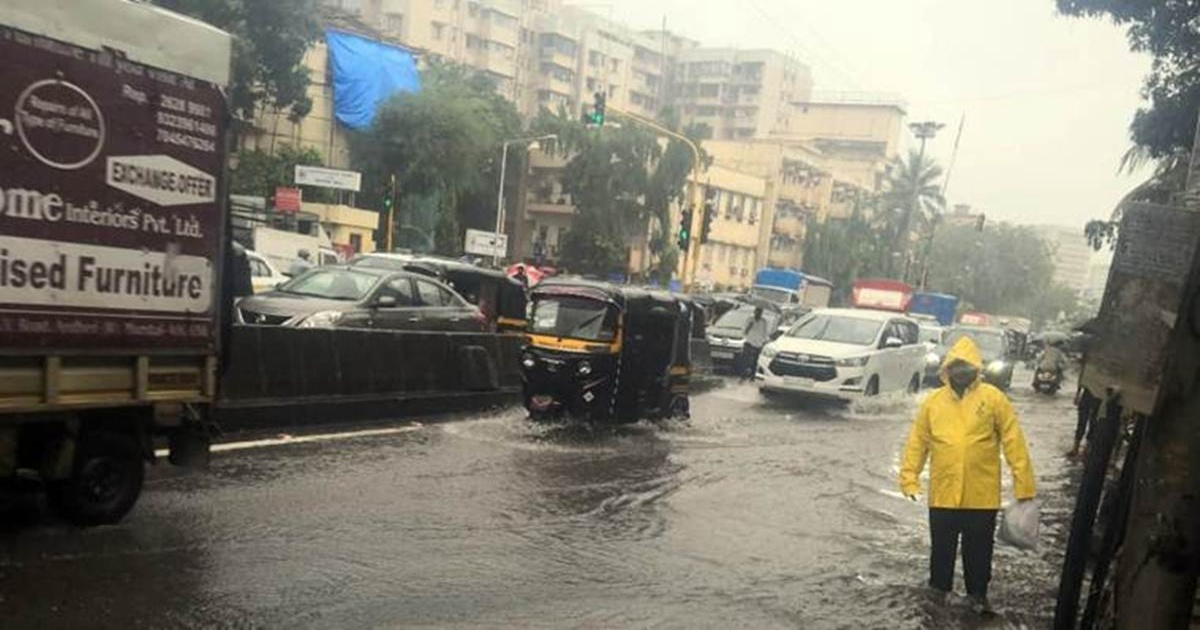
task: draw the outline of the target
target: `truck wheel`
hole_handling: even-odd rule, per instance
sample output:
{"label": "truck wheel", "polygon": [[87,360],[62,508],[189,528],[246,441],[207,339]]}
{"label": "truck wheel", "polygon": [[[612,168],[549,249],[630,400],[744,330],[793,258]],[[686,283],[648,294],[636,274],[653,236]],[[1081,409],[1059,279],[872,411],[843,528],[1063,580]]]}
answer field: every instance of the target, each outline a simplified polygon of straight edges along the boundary
{"label": "truck wheel", "polygon": [[48,499],[55,510],[71,523],[81,526],[91,526],[118,522],[131,510],[139,496],[144,480],[144,464],[140,448],[133,437],[110,433],[83,434],[79,439],[73,471],[70,478],[51,483],[48,488]]}

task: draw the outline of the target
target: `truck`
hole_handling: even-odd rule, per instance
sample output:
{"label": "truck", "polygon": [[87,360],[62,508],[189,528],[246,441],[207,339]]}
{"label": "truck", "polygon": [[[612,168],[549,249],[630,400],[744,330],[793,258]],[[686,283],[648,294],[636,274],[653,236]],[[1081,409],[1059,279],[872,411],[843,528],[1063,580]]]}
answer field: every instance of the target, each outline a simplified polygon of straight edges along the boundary
{"label": "truck", "polygon": [[834,285],[827,280],[797,270],[767,267],[756,272],[754,284],[750,290],[750,296],[770,301],[784,307],[797,305],[811,308],[820,308],[828,306]]}
{"label": "truck", "polygon": [[919,292],[913,295],[908,311],[910,315],[917,316],[921,315],[932,316],[942,326],[949,326],[953,325],[959,300],[957,296],[946,294]]}
{"label": "truck", "polygon": [[[49,504],[69,521],[84,526],[116,522],[132,509],[142,489],[146,464],[156,461],[156,449],[165,445],[171,464],[206,465],[213,426],[211,410],[217,396],[218,368],[232,316],[235,286],[249,286],[248,272],[234,264],[234,246],[227,240],[226,181],[228,108],[223,95],[229,81],[232,39],[221,30],[148,4],[122,0],[6,0],[0,4],[0,294],[0,493],[46,492]],[[222,281],[241,269],[240,282]]]}
{"label": "truck", "polygon": [[961,314],[959,318],[959,323],[963,325],[986,327],[993,326],[995,318],[990,314],[979,312],[969,311]]}
{"label": "truck", "polygon": [[315,215],[304,213],[287,214],[268,210],[265,198],[240,195],[230,195],[232,238],[246,248],[255,252],[284,274],[289,274],[292,267],[300,258],[300,251],[309,251],[309,262],[315,266],[339,264],[347,261],[335,249],[331,238]]}
{"label": "truck", "polygon": [[851,301],[855,308],[889,311],[901,313],[907,313],[913,297],[913,290],[911,286],[904,282],[888,279],[858,279],[853,283]]}

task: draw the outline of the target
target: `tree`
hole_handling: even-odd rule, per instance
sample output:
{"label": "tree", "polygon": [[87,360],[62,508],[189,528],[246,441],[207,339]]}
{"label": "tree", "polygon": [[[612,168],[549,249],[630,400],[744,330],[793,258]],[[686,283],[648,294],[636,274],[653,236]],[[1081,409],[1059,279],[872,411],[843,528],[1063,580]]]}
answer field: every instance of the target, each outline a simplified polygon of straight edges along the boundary
{"label": "tree", "polygon": [[233,114],[243,120],[253,119],[260,104],[288,110],[293,121],[302,118],[311,110],[311,100],[307,95],[309,71],[303,64],[303,55],[321,34],[317,0],[153,0],[156,5],[199,19],[234,35],[232,77],[229,94]]}
{"label": "tree", "polygon": [[1038,322],[1054,319],[1060,313],[1073,312],[1077,301],[1074,291],[1053,282],[1054,262],[1049,246],[1029,228],[1001,224],[990,225],[981,232],[970,226],[941,226],[931,249],[929,264],[929,290],[958,295],[962,301],[975,309],[996,314],[1028,316]]}
{"label": "tree", "polygon": [[[237,168],[231,171],[231,184],[230,189],[232,194],[266,197],[272,195],[278,186],[294,186],[294,173],[296,165],[322,165],[321,156],[312,148],[297,149],[289,145],[283,145],[273,155],[262,151],[244,151],[239,154]],[[334,197],[332,191],[322,188],[302,186],[302,192],[304,200],[318,202],[331,202]]]}
{"label": "tree", "polygon": [[907,159],[896,158],[891,167],[885,186],[884,202],[885,220],[891,221],[893,211],[900,216],[894,230],[894,251],[900,253],[899,260],[909,260],[912,230],[914,219],[920,224],[930,225],[944,208],[945,202],[939,183],[944,171],[931,158],[916,151],[911,151]]}
{"label": "tree", "polygon": [[856,279],[886,275],[891,264],[894,227],[877,210],[880,198],[859,195],[848,218],[828,218],[822,223],[813,223],[806,229],[804,248],[804,269],[808,272],[832,281],[838,302],[848,301],[850,288]]}
{"label": "tree", "polygon": [[364,201],[382,208],[382,199],[390,190],[393,175],[401,197],[397,209],[403,220],[413,222],[422,207],[433,210],[428,223],[419,231],[436,234],[437,251],[451,255],[459,250],[465,225],[483,227],[495,217],[494,192],[497,188],[502,142],[521,133],[521,120],[513,105],[497,94],[493,82],[477,72],[455,65],[434,63],[424,70],[422,91],[396,95],[380,108],[370,129],[351,136],[352,161],[364,174]]}
{"label": "tree", "polygon": [[1057,0],[1058,10],[1065,15],[1110,18],[1117,24],[1127,27],[1126,33],[1132,50],[1151,54],[1153,58],[1151,70],[1143,83],[1142,96],[1148,102],[1135,113],[1130,129],[1133,142],[1155,159],[1167,158],[1180,149],[1190,150],[1200,108],[1200,78],[1194,70],[1200,63],[1200,31],[1185,26],[1200,23],[1200,4],[1184,0]]}
{"label": "tree", "polygon": [[604,274],[620,271],[625,268],[627,244],[631,237],[650,233],[649,247],[654,258],[653,270],[661,283],[670,279],[678,263],[679,252],[674,243],[669,208],[684,200],[685,184],[692,167],[692,153],[682,141],[672,140],[664,147],[653,133],[635,122],[595,129],[587,128],[568,112],[561,110],[556,115],[544,110],[532,127],[540,133],[553,133],[558,136],[557,151],[570,157],[562,175],[563,191],[571,197],[576,209],[575,224],[562,245],[562,262],[572,269],[589,273]]}

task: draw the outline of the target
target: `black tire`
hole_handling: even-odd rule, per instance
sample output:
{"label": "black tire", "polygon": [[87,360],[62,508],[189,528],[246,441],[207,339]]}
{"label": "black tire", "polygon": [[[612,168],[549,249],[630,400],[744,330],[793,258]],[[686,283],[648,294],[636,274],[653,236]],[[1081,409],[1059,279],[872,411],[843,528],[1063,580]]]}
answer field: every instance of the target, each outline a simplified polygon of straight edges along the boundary
{"label": "black tire", "polygon": [[864,391],[864,396],[869,397],[876,397],[879,393],[879,381],[877,376],[872,376],[869,380]]}
{"label": "black tire", "polygon": [[136,440],[131,436],[109,433],[91,433],[80,436],[71,478],[52,482],[48,487],[48,498],[52,507],[69,522],[83,527],[114,523],[122,519],[134,506],[140,494],[144,479],[145,469],[141,450]]}
{"label": "black tire", "polygon": [[908,393],[912,394],[916,394],[920,392],[922,384],[922,380],[920,374],[914,374],[910,382],[908,389]]}

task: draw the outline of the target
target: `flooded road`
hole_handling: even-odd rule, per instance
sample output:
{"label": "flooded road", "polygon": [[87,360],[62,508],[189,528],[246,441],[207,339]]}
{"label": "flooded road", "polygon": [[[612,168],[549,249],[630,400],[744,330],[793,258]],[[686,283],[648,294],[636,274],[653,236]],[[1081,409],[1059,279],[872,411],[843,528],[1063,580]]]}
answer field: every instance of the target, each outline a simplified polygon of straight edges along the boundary
{"label": "flooded road", "polygon": [[0,615],[6,627],[669,627],[843,628],[1046,627],[1049,623],[1071,499],[1067,487],[1074,466],[1063,460],[1075,423],[1069,395],[1043,398],[1018,385],[1013,397],[1027,434],[1044,504],[1043,551],[1024,554],[998,544],[992,600],[1003,615],[985,625],[960,602],[945,608],[933,605],[925,593],[928,537],[925,506],[904,500],[895,489],[896,459],[917,399],[909,397],[876,400],[848,408],[810,409],[792,400],[764,402],[751,386],[734,384],[694,399],[692,421],[597,432],[531,426],[517,409],[367,436],[220,452],[208,474],[157,474],[136,509],[122,525],[79,531],[41,516],[36,523],[0,534]]}

